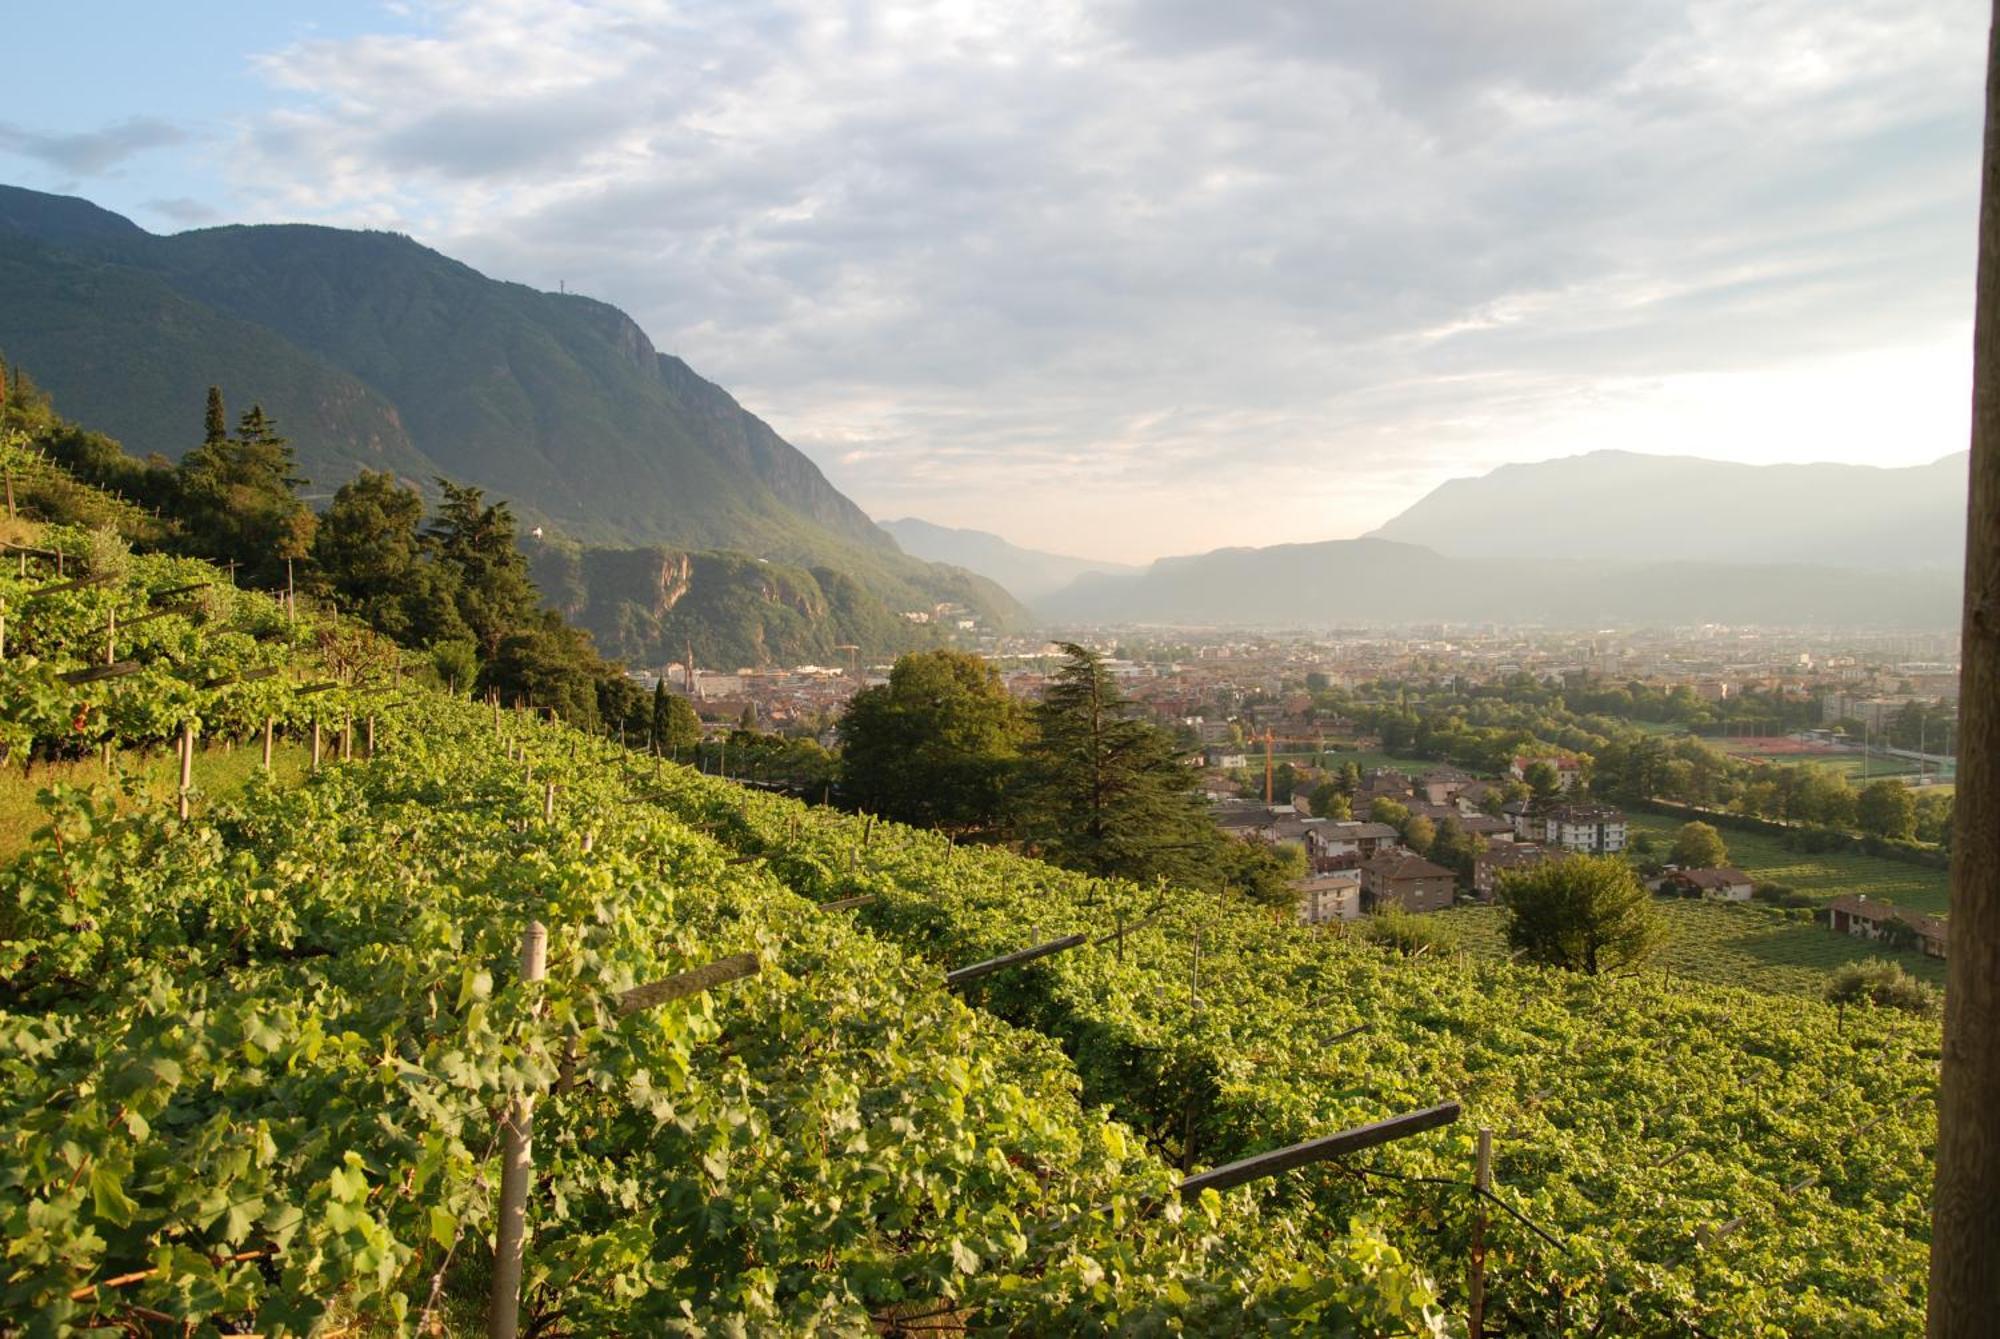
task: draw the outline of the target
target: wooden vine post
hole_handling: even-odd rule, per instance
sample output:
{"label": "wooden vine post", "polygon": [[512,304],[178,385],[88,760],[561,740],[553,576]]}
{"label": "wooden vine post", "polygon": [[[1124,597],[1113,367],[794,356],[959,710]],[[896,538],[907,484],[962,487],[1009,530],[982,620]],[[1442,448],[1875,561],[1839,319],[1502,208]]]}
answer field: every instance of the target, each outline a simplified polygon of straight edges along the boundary
{"label": "wooden vine post", "polygon": [[1475,1172],[1475,1213],[1472,1228],[1468,1289],[1468,1339],[1484,1339],[1486,1241],[1487,1213],[1485,1198],[1491,1191],[1492,1130],[1482,1127],[1477,1132]]}
{"label": "wooden vine post", "polygon": [[352,750],[353,723],[350,711],[344,714],[341,735],[340,757],[343,762],[351,760]]}
{"label": "wooden vine post", "polygon": [[2000,1069],[2000,0],[1996,0],[1990,18],[1973,331],[1973,385],[1962,621],[1957,788],[1950,868],[1950,949],[1947,965],[1928,1295],[1928,1333],[1932,1339],[1969,1339],[1992,1334],[2000,1309]]}
{"label": "wooden vine post", "polygon": [[372,759],[376,752],[375,717],[371,714],[365,720],[365,756]]}
{"label": "wooden vine post", "polygon": [[554,818],[556,785],[552,780],[546,783],[543,815],[545,823],[552,823]]}
{"label": "wooden vine post", "polygon": [[184,820],[189,817],[190,811],[192,780],[192,766],[194,750],[192,722],[184,722],[180,742],[180,759],[178,797],[178,816]]}
{"label": "wooden vine post", "polygon": [[312,724],[310,770],[316,772],[320,767],[322,751],[322,734],[321,725],[316,712]]}
{"label": "wooden vine post", "polygon": [[274,719],[272,715],[266,714],[263,730],[262,769],[267,772],[271,770],[273,761]]}
{"label": "wooden vine post", "polygon": [[[496,1228],[496,1243],[487,1321],[487,1339],[516,1339],[519,1331],[519,1303],[526,1229],[526,1205],[532,1177],[532,1122],[534,1098],[530,1091],[517,1096],[504,1119],[501,1181]],[[539,921],[531,923],[524,935],[521,952],[521,979],[525,982],[542,982],[546,967],[547,930]]]}

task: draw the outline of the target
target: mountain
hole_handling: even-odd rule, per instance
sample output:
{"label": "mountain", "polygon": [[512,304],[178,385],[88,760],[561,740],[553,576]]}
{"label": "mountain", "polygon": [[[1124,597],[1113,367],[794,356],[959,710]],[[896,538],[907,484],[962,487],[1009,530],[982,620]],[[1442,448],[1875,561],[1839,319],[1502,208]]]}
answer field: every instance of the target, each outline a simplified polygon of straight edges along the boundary
{"label": "mountain", "polygon": [[313,494],[323,496],[361,468],[388,469],[420,483],[440,474],[510,499],[519,515],[588,544],[716,551],[843,572],[898,612],[958,600],[998,624],[1018,623],[1024,611],[999,587],[907,556],[799,450],[676,357],[659,353],[631,318],[604,302],[494,280],[402,235],[299,225],[229,226],[158,236],[86,201],[0,186],[0,351],[27,366],[70,415],[121,440],[133,452],[176,458],[197,440],[203,392],[219,383],[234,410],[259,401],[292,439]]}
{"label": "mountain", "polygon": [[1292,627],[1429,623],[1540,623],[1571,627],[1717,623],[1934,629],[1956,625],[1959,615],[1959,577],[1941,568],[1898,572],[1807,564],[1717,563],[1693,552],[1679,561],[1614,562],[1526,558],[1478,559],[1452,557],[1418,546],[1367,538],[1220,551],[1161,560],[1139,574],[1122,577],[1087,576],[1040,604],[1046,617],[1070,622]]}
{"label": "mountain", "polygon": [[1910,568],[1941,567],[1956,571],[1962,566],[1968,459],[1963,451],[1923,466],[1888,468],[1824,463],[1755,466],[1680,456],[1654,456],[1607,449],[1570,458],[1504,466],[1482,476],[1446,482],[1369,536],[1427,546],[1450,556],[1612,560],[1674,560],[1691,555],[1708,561]]}
{"label": "mountain", "polygon": [[958,566],[995,581],[1019,599],[1030,604],[1065,587],[1084,573],[1124,574],[1138,571],[1135,567],[1048,553],[1021,547],[986,531],[940,526],[913,517],[879,523],[905,551],[917,557]]}

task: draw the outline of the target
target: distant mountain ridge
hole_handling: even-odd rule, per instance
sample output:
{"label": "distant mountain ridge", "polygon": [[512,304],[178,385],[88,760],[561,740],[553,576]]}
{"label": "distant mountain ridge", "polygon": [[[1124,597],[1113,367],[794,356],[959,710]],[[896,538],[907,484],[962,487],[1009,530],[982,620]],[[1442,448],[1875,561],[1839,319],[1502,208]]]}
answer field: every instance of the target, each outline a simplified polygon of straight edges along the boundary
{"label": "distant mountain ridge", "polygon": [[1057,591],[1086,573],[1123,574],[1139,570],[1130,565],[1096,561],[1024,548],[986,531],[941,526],[913,517],[879,523],[910,555],[961,567],[999,583],[1021,601],[1031,604]]}
{"label": "distant mountain ridge", "polygon": [[1956,625],[1959,613],[1959,575],[1942,569],[1882,571],[1803,564],[1714,563],[1693,555],[1678,561],[1633,561],[1462,558],[1378,537],[1236,549],[1160,560],[1141,573],[1122,577],[1086,576],[1038,605],[1045,617],[1063,623],[1309,628],[1352,625],[1537,623],[1572,628],[1706,623],[1935,629]]}
{"label": "distant mountain ridge", "polygon": [[510,499],[519,515],[592,545],[726,552],[850,575],[895,611],[968,602],[991,624],[1018,625],[1025,612],[998,586],[909,557],[795,447],[676,357],[659,353],[632,319],[606,303],[495,280],[400,235],[300,225],[227,226],[158,237],[86,201],[0,186],[0,352],[28,367],[70,416],[120,439],[132,452],[176,458],[197,441],[204,387],[221,384],[234,412],[258,400],[292,439],[313,494],[323,497],[360,468],[389,470],[421,484],[440,474]]}
{"label": "distant mountain ridge", "polygon": [[1502,466],[1485,475],[1446,482],[1367,537],[1423,545],[1449,556],[1635,561],[1692,558],[1706,561],[1909,568],[1936,567],[1956,570],[1962,565],[1968,456],[1963,451],[1921,466],[1881,467],[1825,463],[1756,466],[1684,456],[1660,456],[1605,450],[1562,459]]}

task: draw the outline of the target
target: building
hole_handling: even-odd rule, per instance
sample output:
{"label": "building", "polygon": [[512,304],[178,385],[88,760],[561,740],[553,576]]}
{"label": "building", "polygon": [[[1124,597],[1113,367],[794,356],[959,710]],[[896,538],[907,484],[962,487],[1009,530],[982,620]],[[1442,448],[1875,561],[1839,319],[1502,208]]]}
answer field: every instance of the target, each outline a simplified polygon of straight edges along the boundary
{"label": "building", "polygon": [[1361,873],[1357,870],[1342,870],[1313,875],[1293,885],[1299,895],[1297,914],[1300,922],[1309,925],[1354,921],[1361,915]]}
{"label": "building", "polygon": [[1898,908],[1890,901],[1849,893],[1835,899],[1828,906],[1829,924],[1836,932],[1873,940],[1909,938],[1924,955],[1942,959],[1946,956],[1948,922],[1941,918]]}
{"label": "building", "polygon": [[1433,805],[1451,805],[1465,788],[1474,782],[1471,776],[1455,768],[1445,767],[1425,772],[1417,784],[1426,801]]}
{"label": "building", "polygon": [[1518,802],[1506,808],[1517,840],[1537,842],[1575,853],[1594,854],[1613,854],[1625,850],[1630,822],[1626,815],[1612,807],[1594,804],[1561,804],[1540,808],[1529,802]]}
{"label": "building", "polygon": [[1388,824],[1353,821],[1323,821],[1315,824],[1305,832],[1306,850],[1316,869],[1336,864],[1356,864],[1374,857],[1383,847],[1392,846],[1400,839],[1397,830]]}
{"label": "building", "polygon": [[1531,869],[1552,858],[1546,847],[1529,843],[1511,843],[1504,845],[1494,845],[1475,854],[1472,876],[1473,891],[1482,902],[1494,901],[1501,878],[1516,871]]}
{"label": "building", "polygon": [[1718,868],[1670,871],[1661,881],[1660,891],[1725,901],[1743,902],[1751,899],[1755,883],[1745,872],[1731,867]]}
{"label": "building", "polygon": [[1511,760],[1509,772],[1514,779],[1525,781],[1528,769],[1537,763],[1547,763],[1555,770],[1559,789],[1564,792],[1570,792],[1581,781],[1581,765],[1576,757],[1569,755],[1536,756],[1518,755]]}
{"label": "building", "polygon": [[1455,900],[1456,888],[1452,871],[1411,852],[1397,848],[1382,851],[1360,867],[1363,907],[1371,912],[1392,905],[1411,912],[1430,912],[1449,908]]}

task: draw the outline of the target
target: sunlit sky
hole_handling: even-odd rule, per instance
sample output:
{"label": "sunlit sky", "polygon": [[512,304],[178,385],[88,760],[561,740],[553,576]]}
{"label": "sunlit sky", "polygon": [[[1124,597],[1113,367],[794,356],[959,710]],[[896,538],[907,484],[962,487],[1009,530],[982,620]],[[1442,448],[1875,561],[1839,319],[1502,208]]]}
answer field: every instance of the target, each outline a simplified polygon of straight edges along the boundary
{"label": "sunlit sky", "polygon": [[486,0],[475,3],[127,3],[27,7],[6,20],[9,94],[0,105],[0,181],[86,196],[159,232],[226,222],[298,220],[400,229],[497,277],[604,298],[772,423],[872,514],[991,529],[1023,544],[1110,559],[1363,534],[1448,477],[1606,447],[1740,460],[1916,464],[1965,448],[1984,8],[1977,0],[1410,0],[933,4]]}

